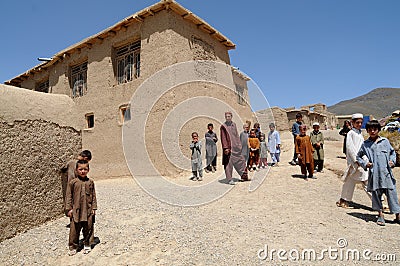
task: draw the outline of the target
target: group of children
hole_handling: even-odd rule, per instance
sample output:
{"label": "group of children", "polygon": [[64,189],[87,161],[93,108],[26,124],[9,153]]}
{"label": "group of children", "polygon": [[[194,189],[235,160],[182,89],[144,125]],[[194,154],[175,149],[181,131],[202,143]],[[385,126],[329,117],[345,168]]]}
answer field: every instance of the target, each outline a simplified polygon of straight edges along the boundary
{"label": "group of children", "polygon": [[[254,128],[249,131],[250,123],[248,122],[243,126],[244,130],[240,135],[241,146],[242,151],[241,153],[244,158],[249,171],[253,171],[268,166],[267,160],[269,152],[272,160],[270,166],[276,166],[280,160],[280,146],[281,144],[279,132],[275,128],[275,124],[273,123],[269,124],[268,143],[265,138],[265,134],[261,132],[259,123],[254,123]],[[192,140],[189,146],[191,153],[191,157],[192,175],[191,180],[202,181],[203,177],[202,154],[201,156],[202,144],[196,131],[191,134]],[[218,140],[217,134],[213,131],[213,124],[209,123],[207,127],[208,131],[205,133],[206,147],[206,162],[207,166],[203,169],[207,173],[216,171],[217,148],[216,144]]]}
{"label": "group of children", "polygon": [[323,172],[324,158],[324,138],[323,134],[320,130],[320,126],[318,122],[313,122],[313,131],[308,135],[306,134],[307,130],[307,126],[302,122],[302,116],[299,112],[296,116],[296,121],[292,127],[292,133],[294,137],[294,155],[293,159],[289,164],[295,165],[299,165],[301,169],[302,174],[305,179],[311,178],[316,179],[314,172]]}
{"label": "group of children", "polygon": [[81,230],[83,234],[83,253],[88,254],[91,250],[91,246],[95,244],[94,231],[95,216],[97,208],[97,202],[94,181],[87,176],[89,169],[89,162],[92,158],[92,153],[88,150],[84,150],[79,154],[78,158],[67,163],[65,167],[60,170],[67,174],[63,176],[62,184],[63,192],[64,208],[66,216],[71,220],[69,226],[70,230],[68,243],[69,249],[69,255],[74,255],[77,253],[79,246],[79,238]]}
{"label": "group of children", "polygon": [[381,226],[385,226],[385,221],[383,211],[383,195],[385,195],[390,212],[395,214],[394,223],[400,224],[400,207],[398,199],[395,180],[392,169],[395,165],[396,161],[396,155],[394,150],[387,138],[379,136],[381,125],[377,120],[372,120],[366,123],[365,127],[369,136],[365,141],[362,135],[361,130],[363,119],[363,115],[358,113],[352,115],[352,129],[346,135],[346,157],[348,166],[343,176],[344,182],[340,200],[336,202],[337,206],[347,208],[352,199],[355,186],[357,183],[361,183],[370,198],[372,202],[372,209],[378,212],[377,224]]}
{"label": "group of children", "polygon": [[280,146],[281,144],[279,132],[275,128],[275,124],[270,122],[269,127],[268,140],[265,139],[265,134],[261,132],[259,123],[255,123],[254,128],[249,131],[248,132],[249,124],[244,124],[244,131],[241,135],[242,143],[242,154],[244,154],[247,162],[247,166],[249,171],[253,171],[258,169],[268,167],[267,157],[268,159],[268,152],[272,158],[271,166],[277,166],[280,159]]}
{"label": "group of children", "polygon": [[[193,132],[191,135],[193,141],[190,143],[191,157],[192,177],[190,179],[194,181],[202,181],[203,176],[202,157],[201,153],[202,145],[197,132]],[[216,172],[217,150],[216,142],[219,140],[216,134],[213,130],[213,124],[209,123],[207,126],[208,131],[205,133],[206,145],[206,162],[207,166],[204,168],[205,172]]]}
{"label": "group of children", "polygon": [[[363,118],[362,114],[353,114],[353,130],[346,136],[346,155],[348,163],[348,168],[345,173],[341,199],[336,203],[340,207],[348,207],[348,202],[351,201],[356,182],[360,182],[364,185],[372,200],[372,208],[378,212],[377,224],[383,226],[385,222],[383,211],[382,196],[386,196],[390,211],[395,214],[394,222],[400,224],[400,207],[395,184],[396,184],[392,169],[396,162],[396,153],[386,138],[379,136],[381,126],[377,120],[370,121],[365,125],[369,138],[364,141],[361,134],[361,126]],[[97,202],[94,181],[87,176],[89,169],[89,162],[92,157],[90,150],[83,150],[76,159],[69,162],[62,170],[67,173],[62,183],[65,212],[70,219],[69,248],[69,255],[75,255],[79,247],[79,240],[80,232],[83,231],[83,254],[89,253],[94,242],[94,227]],[[295,138],[295,155],[304,178],[314,178],[314,167],[317,171],[322,172],[324,159],[324,138],[318,123],[313,123],[313,130],[308,137],[306,133],[307,126],[297,121],[299,133]],[[255,171],[257,163],[259,168],[267,166],[267,153],[270,153],[273,165],[279,162],[280,144],[279,132],[275,130],[275,126],[272,122],[269,126],[268,143],[256,124],[254,129],[250,130],[247,141],[249,153],[247,166]],[[193,132],[190,147],[192,154],[192,169],[193,175],[192,180],[203,180],[201,153],[202,145],[197,132]],[[206,172],[215,172],[217,152],[216,144],[218,140],[217,136],[213,131],[213,125],[208,123],[208,130],[205,135],[206,141],[206,155],[207,163]],[[243,135],[247,134],[249,125],[247,124]]]}
{"label": "group of children", "polygon": [[[372,209],[378,212],[377,225],[385,226],[385,221],[383,211],[383,195],[386,196],[390,212],[395,214],[394,222],[400,225],[400,207],[395,184],[396,184],[392,169],[396,162],[396,155],[394,150],[387,138],[378,135],[382,125],[376,120],[372,120],[366,123],[366,130],[369,136],[365,141],[362,135],[361,129],[363,122],[363,115],[358,113],[352,115],[352,126],[351,130],[347,130],[346,134],[340,134],[346,136],[345,143],[343,150],[345,152],[348,166],[342,178],[344,182],[340,200],[336,203],[337,206],[347,208],[352,199],[356,183],[361,183],[372,201]],[[315,178],[314,173],[314,167],[318,172],[322,172],[324,160],[324,138],[322,132],[320,132],[318,123],[313,123],[313,130],[308,137],[306,134],[307,126],[301,123],[302,118],[301,114],[298,114],[292,132],[293,134],[298,126],[298,135],[294,137],[295,145],[295,155],[291,164],[299,164],[304,178]]]}

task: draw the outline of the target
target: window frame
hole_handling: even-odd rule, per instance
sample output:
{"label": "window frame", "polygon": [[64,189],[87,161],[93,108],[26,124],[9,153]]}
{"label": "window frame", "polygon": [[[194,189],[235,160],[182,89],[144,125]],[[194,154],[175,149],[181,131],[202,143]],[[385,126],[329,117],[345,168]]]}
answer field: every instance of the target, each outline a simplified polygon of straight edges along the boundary
{"label": "window frame", "polygon": [[81,63],[70,66],[70,79],[71,97],[74,98],[81,97],[87,94],[87,78],[88,62],[86,61]]}
{"label": "window frame", "polygon": [[95,124],[95,117],[93,112],[85,114],[86,126],[86,128],[84,129],[90,130],[94,128]]}
{"label": "window frame", "polygon": [[114,48],[115,77],[118,85],[130,82],[140,77],[140,64],[141,44],[141,40],[136,40],[120,46]]}
{"label": "window frame", "polygon": [[[129,102],[128,104],[124,104],[119,106],[119,124],[122,125],[126,122],[131,120],[131,110]],[[128,114],[127,112],[128,110]]]}

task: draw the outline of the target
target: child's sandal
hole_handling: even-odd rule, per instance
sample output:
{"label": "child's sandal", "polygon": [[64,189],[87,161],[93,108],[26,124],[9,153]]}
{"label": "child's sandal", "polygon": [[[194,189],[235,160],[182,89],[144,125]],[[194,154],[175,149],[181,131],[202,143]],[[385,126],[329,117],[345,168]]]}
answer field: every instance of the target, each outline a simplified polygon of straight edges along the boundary
{"label": "child's sandal", "polygon": [[76,249],[71,249],[73,250],[69,250],[68,255],[71,256],[76,255],[77,251]]}
{"label": "child's sandal", "polygon": [[89,247],[85,246],[83,250],[83,254],[87,254],[91,252],[91,247]]}
{"label": "child's sandal", "polygon": [[385,221],[383,217],[379,216],[376,223],[381,226],[385,226]]}

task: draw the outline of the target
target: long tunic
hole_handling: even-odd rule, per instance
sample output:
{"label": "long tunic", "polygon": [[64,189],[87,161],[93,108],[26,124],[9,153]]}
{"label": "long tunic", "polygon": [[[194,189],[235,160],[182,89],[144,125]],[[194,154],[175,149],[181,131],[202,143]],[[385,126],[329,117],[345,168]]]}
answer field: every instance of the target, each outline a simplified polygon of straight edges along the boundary
{"label": "long tunic", "polygon": [[[368,180],[368,191],[374,191],[381,188],[394,189],[396,181],[393,174],[392,169],[389,164],[389,161],[392,161],[395,165],[396,161],[396,155],[394,150],[387,139],[383,137],[379,137],[375,142],[369,139],[365,140],[356,156],[357,162],[361,165],[364,170],[367,170],[366,166],[369,161],[374,165],[369,169]],[[366,161],[364,156],[368,159]]]}
{"label": "long tunic", "polygon": [[66,213],[73,209],[72,216],[73,219],[76,223],[84,221],[88,221],[88,217],[92,215],[92,210],[97,210],[97,202],[94,181],[88,177],[82,178],[78,176],[78,178],[74,178],[68,183],[66,195],[66,205],[65,207]]}
{"label": "long tunic", "polygon": [[260,144],[260,158],[267,158],[268,156],[268,147],[266,142],[265,141],[261,141]]}
{"label": "long tunic", "polygon": [[309,163],[313,163],[313,153],[314,151],[309,136],[305,135],[304,136],[298,135],[295,140],[295,143],[296,153],[301,155],[301,160],[300,160],[302,164]]}
{"label": "long tunic", "polygon": [[216,133],[212,131],[209,131],[205,133],[206,145],[206,157],[207,165],[210,165],[215,157],[217,156],[217,147],[216,143],[218,140]]}
{"label": "long tunic", "polygon": [[[314,155],[313,153],[314,160],[324,160],[324,148],[323,150],[324,138],[323,134],[321,131],[315,132],[317,131],[312,131],[310,134],[310,139],[312,144],[314,148]],[[320,147],[316,147],[316,143],[320,143],[321,145]]]}
{"label": "long tunic", "polygon": [[249,152],[248,141],[249,133],[245,131],[244,131],[240,133],[240,139],[242,147],[242,149],[241,154],[245,157],[246,161],[248,160]]}
{"label": "long tunic", "polygon": [[[236,125],[234,122],[227,122],[227,121],[221,125],[220,129],[221,137],[220,137],[223,150],[227,149],[231,149],[231,154],[237,156],[235,157],[241,156],[242,149],[242,145],[239,136]],[[222,161],[223,165],[227,165],[229,162],[230,155],[226,155],[224,152],[223,156],[223,160]]]}
{"label": "long tunic", "polygon": [[351,129],[347,127],[345,127],[341,129],[339,133],[340,135],[344,136],[343,149],[343,153],[346,154],[346,146],[347,134]]}
{"label": "long tunic", "polygon": [[364,141],[363,137],[360,130],[354,128],[347,133],[346,146],[346,150],[347,168],[342,176],[342,180],[344,181],[349,178],[351,178],[357,181],[364,181],[368,180],[368,173],[358,166],[356,156]]}
{"label": "long tunic", "polygon": [[199,141],[195,143],[190,143],[190,148],[192,152],[191,157],[192,171],[201,170],[202,168],[202,164],[201,151],[202,145],[201,141]]}
{"label": "long tunic", "polygon": [[61,169],[62,173],[61,177],[62,187],[63,198],[64,208],[65,210],[66,197],[66,193],[68,184],[70,181],[71,180],[75,178],[75,174],[76,164],[77,160],[71,160]]}
{"label": "long tunic", "polygon": [[275,131],[270,131],[268,134],[268,148],[270,153],[280,153],[280,149],[277,148],[278,143],[279,145],[281,144],[280,135],[278,131],[274,130]]}

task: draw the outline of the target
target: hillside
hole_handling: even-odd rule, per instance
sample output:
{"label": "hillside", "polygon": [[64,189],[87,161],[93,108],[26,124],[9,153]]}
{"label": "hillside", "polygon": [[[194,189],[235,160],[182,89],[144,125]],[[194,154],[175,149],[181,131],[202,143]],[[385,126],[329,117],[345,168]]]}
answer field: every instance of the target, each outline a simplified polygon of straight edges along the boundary
{"label": "hillside", "polygon": [[400,109],[400,88],[377,88],[366,94],[349,100],[342,101],[332,106],[328,107],[328,111],[329,111],[338,115],[345,115],[354,113],[359,112],[365,115],[372,115],[378,119],[386,116],[391,114],[395,110]]}

